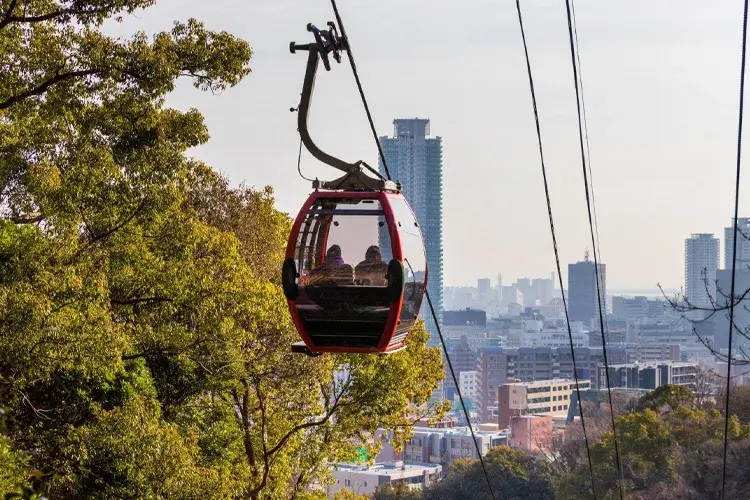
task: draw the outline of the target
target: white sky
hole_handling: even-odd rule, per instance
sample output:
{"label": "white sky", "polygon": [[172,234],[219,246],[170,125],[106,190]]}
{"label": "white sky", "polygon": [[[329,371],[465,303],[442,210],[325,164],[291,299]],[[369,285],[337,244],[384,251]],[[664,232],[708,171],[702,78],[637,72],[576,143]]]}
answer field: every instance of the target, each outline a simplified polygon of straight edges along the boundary
{"label": "white sky", "polygon": [[[658,281],[670,288],[682,286],[684,271],[684,239],[694,232],[714,232],[719,237],[732,216],[735,160],[742,3],[689,0],[631,0],[627,2],[578,0],[576,9],[600,234],[602,260],[607,264],[608,288],[653,287]],[[475,284],[477,277],[503,275],[506,282],[518,277],[548,277],[554,264],[524,60],[514,0],[338,0],[379,135],[390,135],[395,117],[428,117],[433,134],[444,137],[444,272],[447,285]],[[173,20],[195,17],[212,29],[229,31],[249,41],[254,49],[253,72],[237,87],[219,96],[203,94],[184,84],[170,99],[170,105],[183,109],[196,106],[205,116],[213,139],[192,153],[228,175],[234,183],[275,186],[279,209],[295,214],[311,189],[296,173],[297,146],[296,116],[287,110],[298,103],[307,54],[289,54],[289,41],[307,42],[306,22],[322,26],[334,17],[328,0],[281,0],[248,2],[237,0],[164,0],[112,30],[121,34],[169,29]],[[564,272],[590,245],[578,144],[575,104],[564,1],[524,0],[522,5],[538,98],[558,241]],[[351,161],[361,159],[376,165],[378,155],[347,61],[318,76],[311,118],[311,131],[323,149]],[[302,171],[308,176],[333,177],[337,172],[303,155]],[[750,215],[750,202],[741,199],[740,215]]]}

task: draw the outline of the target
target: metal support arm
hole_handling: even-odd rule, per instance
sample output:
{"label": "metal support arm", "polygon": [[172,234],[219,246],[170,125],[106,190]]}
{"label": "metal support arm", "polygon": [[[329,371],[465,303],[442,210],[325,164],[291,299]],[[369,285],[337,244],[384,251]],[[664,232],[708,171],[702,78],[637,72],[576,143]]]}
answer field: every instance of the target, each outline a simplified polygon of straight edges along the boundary
{"label": "metal support arm", "polygon": [[[315,43],[303,44],[290,43],[290,51],[295,54],[297,50],[308,51],[308,56],[306,70],[298,111],[298,129],[302,141],[308,151],[318,160],[339,170],[344,171],[345,175],[332,181],[315,181],[314,187],[328,189],[358,189],[400,191],[400,185],[386,179],[377,171],[362,161],[350,163],[323,152],[313,141],[308,130],[308,118],[319,60],[322,59],[326,70],[330,71],[329,53],[339,64],[341,59],[340,51],[348,49],[346,40],[338,37],[334,23],[328,22],[329,30],[319,30],[312,24],[307,24],[307,30],[313,33],[315,37]],[[364,173],[363,168],[375,174],[378,178],[371,177]]]}

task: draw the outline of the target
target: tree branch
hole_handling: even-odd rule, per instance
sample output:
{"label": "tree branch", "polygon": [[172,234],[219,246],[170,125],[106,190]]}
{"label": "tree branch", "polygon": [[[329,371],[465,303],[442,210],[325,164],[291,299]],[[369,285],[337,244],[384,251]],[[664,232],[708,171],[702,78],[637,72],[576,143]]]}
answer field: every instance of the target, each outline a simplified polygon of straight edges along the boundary
{"label": "tree branch", "polygon": [[100,73],[101,69],[90,69],[86,70],[81,70],[64,73],[58,73],[53,77],[34,87],[19,94],[14,95],[0,102],[0,110],[4,110],[17,103],[27,98],[44,94],[49,88],[58,83],[75,78],[94,75]]}
{"label": "tree branch", "polygon": [[139,203],[137,208],[125,219],[114,226],[98,234],[94,235],[90,241],[89,241],[75,253],[74,260],[85,250],[100,240],[106,238],[126,225],[134,219],[141,211],[145,207],[146,201],[144,200]]}
{"label": "tree branch", "polygon": [[296,433],[302,430],[323,425],[328,422],[338,408],[347,405],[343,403],[341,403],[340,394],[334,404],[330,407],[323,418],[319,420],[307,422],[306,423],[297,425],[287,432],[276,445],[265,453],[269,457],[274,454],[283,447],[286,442]]}
{"label": "tree branch", "polygon": [[[259,380],[255,380],[254,384],[256,396],[258,400],[259,407],[261,414],[261,441],[263,452],[263,457],[264,467],[261,481],[250,493],[250,497],[253,498],[266,486],[270,472],[269,459],[269,454],[267,449],[266,428],[266,408],[264,398],[261,392]],[[245,381],[246,388],[249,384]]]}
{"label": "tree branch", "polygon": [[10,0],[9,5],[5,12],[0,20],[0,29],[4,28],[8,24],[12,21],[10,21],[12,13],[16,6],[19,0]]}
{"label": "tree branch", "polygon": [[110,303],[117,305],[133,305],[146,302],[173,302],[173,299],[167,297],[155,296],[153,297],[145,297],[125,299],[124,300],[118,299],[110,299]]}
{"label": "tree branch", "polygon": [[33,16],[12,16],[11,13],[18,0],[11,0],[10,8],[6,12],[0,24],[1,29],[12,22],[21,23],[38,23],[56,19],[65,16],[81,16],[102,14],[107,12],[114,6],[111,4],[104,7],[89,9],[79,9],[71,7],[57,10],[44,14]]}
{"label": "tree branch", "polygon": [[11,217],[10,220],[12,222],[19,225],[24,224],[32,224],[40,222],[44,219],[44,215],[40,212],[34,212],[36,213],[31,213],[23,216]]}

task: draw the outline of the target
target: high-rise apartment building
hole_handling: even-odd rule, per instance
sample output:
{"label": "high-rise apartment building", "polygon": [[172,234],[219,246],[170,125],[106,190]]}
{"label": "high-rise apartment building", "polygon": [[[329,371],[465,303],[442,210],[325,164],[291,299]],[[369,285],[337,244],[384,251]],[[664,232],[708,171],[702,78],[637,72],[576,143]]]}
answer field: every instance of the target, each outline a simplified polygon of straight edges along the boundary
{"label": "high-rise apartment building", "polygon": [[[738,229],[737,260],[736,269],[746,269],[750,264],[750,218],[737,218]],[[734,219],[732,219],[732,226],[724,228],[724,269],[732,269],[732,259],[734,240]]]}
{"label": "high-rise apartment building", "polygon": [[716,292],[716,272],[719,266],[719,240],[712,234],[692,234],[690,238],[685,240],[685,280],[684,295],[691,304],[702,307],[710,307]]}
{"label": "high-rise apartment building", "polygon": [[606,316],[606,264],[598,263],[598,272],[601,290],[597,291],[596,278],[597,273],[594,262],[590,261],[587,251],[583,261],[568,265],[568,303],[570,320],[583,322],[587,326],[592,326],[593,321],[599,318],[599,308],[597,304],[597,297],[601,298],[601,309]]}
{"label": "high-rise apartment building", "polygon": [[[393,120],[394,129],[392,137],[381,137],[380,141],[388,168],[392,179],[401,183],[404,195],[414,211],[421,228],[425,245],[428,270],[428,289],[439,323],[442,323],[443,301],[443,261],[442,238],[442,141],[441,137],[430,138],[430,119],[413,118]],[[421,314],[429,331],[435,335],[436,331],[428,305],[424,304]],[[379,158],[379,169],[382,175],[386,173],[383,162]],[[387,257],[384,252],[383,259]]]}

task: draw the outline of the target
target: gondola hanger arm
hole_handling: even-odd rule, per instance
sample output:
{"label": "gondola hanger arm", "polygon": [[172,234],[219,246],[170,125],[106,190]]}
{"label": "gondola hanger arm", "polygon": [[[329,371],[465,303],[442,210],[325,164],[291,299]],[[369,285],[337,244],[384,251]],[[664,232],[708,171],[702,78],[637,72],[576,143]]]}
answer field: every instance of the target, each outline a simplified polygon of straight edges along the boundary
{"label": "gondola hanger arm", "polygon": [[[306,148],[316,159],[347,174],[332,181],[314,181],[314,187],[328,189],[358,189],[383,190],[399,192],[401,188],[399,184],[386,179],[376,170],[363,161],[350,163],[322,151],[314,142],[309,134],[308,119],[319,61],[322,60],[326,72],[331,70],[330,54],[337,63],[341,63],[341,50],[347,50],[347,43],[345,37],[340,37],[334,23],[328,22],[328,29],[320,30],[311,23],[307,24],[307,30],[313,33],[315,42],[306,44],[290,43],[290,52],[294,54],[298,51],[308,51],[308,56],[306,70],[299,106],[289,110],[298,112],[298,130],[302,141]],[[373,173],[377,178],[369,177],[364,170]]]}

